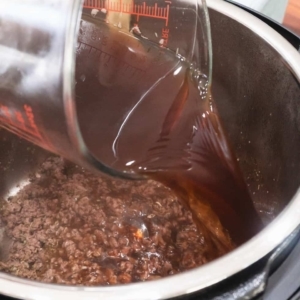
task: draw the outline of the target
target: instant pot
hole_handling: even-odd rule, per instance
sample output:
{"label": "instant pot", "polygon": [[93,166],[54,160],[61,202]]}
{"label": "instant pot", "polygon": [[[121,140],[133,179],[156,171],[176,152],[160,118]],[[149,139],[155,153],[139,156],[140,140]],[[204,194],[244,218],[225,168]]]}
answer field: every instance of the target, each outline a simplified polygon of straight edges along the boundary
{"label": "instant pot", "polygon": [[[261,232],[245,244],[228,254],[206,265],[181,274],[154,281],[107,287],[75,287],[40,283],[0,273],[0,287],[1,299],[103,299],[126,299],[130,300],[153,299],[238,299],[294,300],[300,298],[300,193],[298,189],[300,184],[300,52],[300,39],[280,25],[255,12],[227,1],[215,0],[208,0],[211,20],[214,57],[213,92],[221,118],[237,156],[247,184],[258,211],[271,212],[280,211],[279,215]],[[35,169],[48,154],[44,151],[0,129],[0,155],[1,169],[0,196],[9,187],[13,187]],[[28,151],[28,146],[35,151]]]}

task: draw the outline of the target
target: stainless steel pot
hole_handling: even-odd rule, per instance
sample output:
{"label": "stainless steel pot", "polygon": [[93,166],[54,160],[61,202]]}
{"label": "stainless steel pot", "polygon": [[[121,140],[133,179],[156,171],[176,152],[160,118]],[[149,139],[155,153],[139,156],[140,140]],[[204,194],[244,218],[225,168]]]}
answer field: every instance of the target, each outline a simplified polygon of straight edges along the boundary
{"label": "stainless steel pot", "polygon": [[[208,4],[210,9],[214,50],[214,75],[213,91],[225,127],[236,152],[257,209],[267,215],[275,212],[280,214],[265,229],[252,239],[227,255],[204,266],[184,273],[160,280],[113,287],[71,287],[35,282],[0,273],[0,293],[14,297],[25,299],[131,299],[164,299],[174,297],[182,297],[198,293],[195,299],[223,299],[247,299],[262,292],[265,287],[267,275],[276,259],[296,235],[295,231],[300,223],[300,194],[298,190],[300,179],[300,117],[299,113],[300,89],[300,56],[294,48],[276,32],[253,16],[234,6],[219,0],[209,0]],[[0,196],[4,195],[24,179],[48,154],[1,130],[0,135],[1,146],[0,153]],[[228,292],[234,278],[250,284],[246,287],[242,284],[232,293]]]}

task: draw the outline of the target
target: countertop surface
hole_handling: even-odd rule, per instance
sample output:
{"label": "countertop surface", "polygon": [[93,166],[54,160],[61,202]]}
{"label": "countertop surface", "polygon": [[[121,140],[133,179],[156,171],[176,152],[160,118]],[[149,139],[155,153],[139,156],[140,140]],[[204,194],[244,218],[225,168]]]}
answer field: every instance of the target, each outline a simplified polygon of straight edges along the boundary
{"label": "countertop surface", "polygon": [[289,29],[299,36],[300,36],[300,0],[233,0],[231,1],[236,2],[257,11],[278,22],[282,24]]}
{"label": "countertop surface", "polygon": [[300,0],[289,0],[284,19],[283,24],[290,29],[295,33],[300,36]]}

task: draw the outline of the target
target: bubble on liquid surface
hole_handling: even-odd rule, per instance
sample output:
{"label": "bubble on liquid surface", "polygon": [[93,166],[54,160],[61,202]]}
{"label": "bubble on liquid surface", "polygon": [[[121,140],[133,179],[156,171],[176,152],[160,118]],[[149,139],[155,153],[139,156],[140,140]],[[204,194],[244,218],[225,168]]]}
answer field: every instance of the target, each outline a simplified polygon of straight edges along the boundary
{"label": "bubble on liquid surface", "polygon": [[138,217],[135,216],[131,217],[124,217],[122,220],[122,225],[125,226],[130,227],[131,230],[133,234],[136,238],[148,238],[149,236],[149,232],[147,227],[145,223],[141,217]]}
{"label": "bubble on liquid surface", "polygon": [[191,73],[194,83],[197,87],[198,90],[200,94],[201,99],[204,100],[206,99],[208,92],[208,79],[207,75],[203,74],[199,69],[195,68],[191,68]]}

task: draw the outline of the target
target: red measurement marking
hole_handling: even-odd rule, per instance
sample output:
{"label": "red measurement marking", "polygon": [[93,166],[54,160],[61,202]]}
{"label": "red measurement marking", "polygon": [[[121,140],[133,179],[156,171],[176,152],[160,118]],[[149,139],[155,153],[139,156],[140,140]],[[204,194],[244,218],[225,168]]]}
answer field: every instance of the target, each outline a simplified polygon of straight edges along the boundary
{"label": "red measurement marking", "polygon": [[39,131],[37,127],[34,119],[34,115],[32,111],[32,108],[30,106],[26,105],[24,105],[24,109],[30,125],[33,130],[35,131],[36,135],[37,136],[41,138],[41,136]]}
{"label": "red measurement marking", "polygon": [[8,106],[0,105],[0,117],[1,127],[5,128],[15,134],[43,147],[44,148],[51,151],[52,147],[48,141],[41,135],[35,122],[34,115],[31,107],[27,105],[24,105],[24,109],[26,117],[25,120],[23,112],[9,109]]}
{"label": "red measurement marking", "polygon": [[169,35],[169,28],[162,28],[162,32],[163,46],[164,46],[166,47],[168,43]]}
{"label": "red measurement marking", "polygon": [[168,0],[166,3],[166,7],[158,7],[157,2],[153,5],[147,5],[144,1],[142,5],[137,5],[125,3],[121,0],[84,0],[84,7],[86,8],[99,9],[97,10],[105,9],[108,11],[124,13],[134,15],[136,15],[138,21],[140,16],[162,19],[166,20],[165,21],[165,25],[168,26],[169,17],[170,3]]}
{"label": "red measurement marking", "polygon": [[20,124],[23,130],[26,128],[25,125],[25,121],[23,117],[22,113],[17,111],[18,112],[15,112],[16,119]]}
{"label": "red measurement marking", "polygon": [[11,128],[13,128],[12,127],[17,129],[18,128],[23,132],[24,132],[27,134],[40,138],[40,135],[37,135],[36,132],[26,126],[24,118],[21,112],[17,111],[14,112],[16,118],[14,121],[12,118],[8,119],[5,117],[1,117],[0,115],[0,120],[3,124],[4,126],[5,124]]}
{"label": "red measurement marking", "polygon": [[[39,137],[35,136],[35,134],[29,130],[25,128],[25,131],[23,128],[21,129],[17,127],[16,127],[12,124],[11,124],[4,122],[1,124],[1,128],[2,127],[17,135],[26,139],[32,142],[40,145],[41,143],[41,141]],[[0,120],[1,122],[1,118]]]}
{"label": "red measurement marking", "polygon": [[9,108],[7,106],[1,105],[0,108],[0,114],[2,111],[2,113],[10,123],[11,121],[11,114]]}

